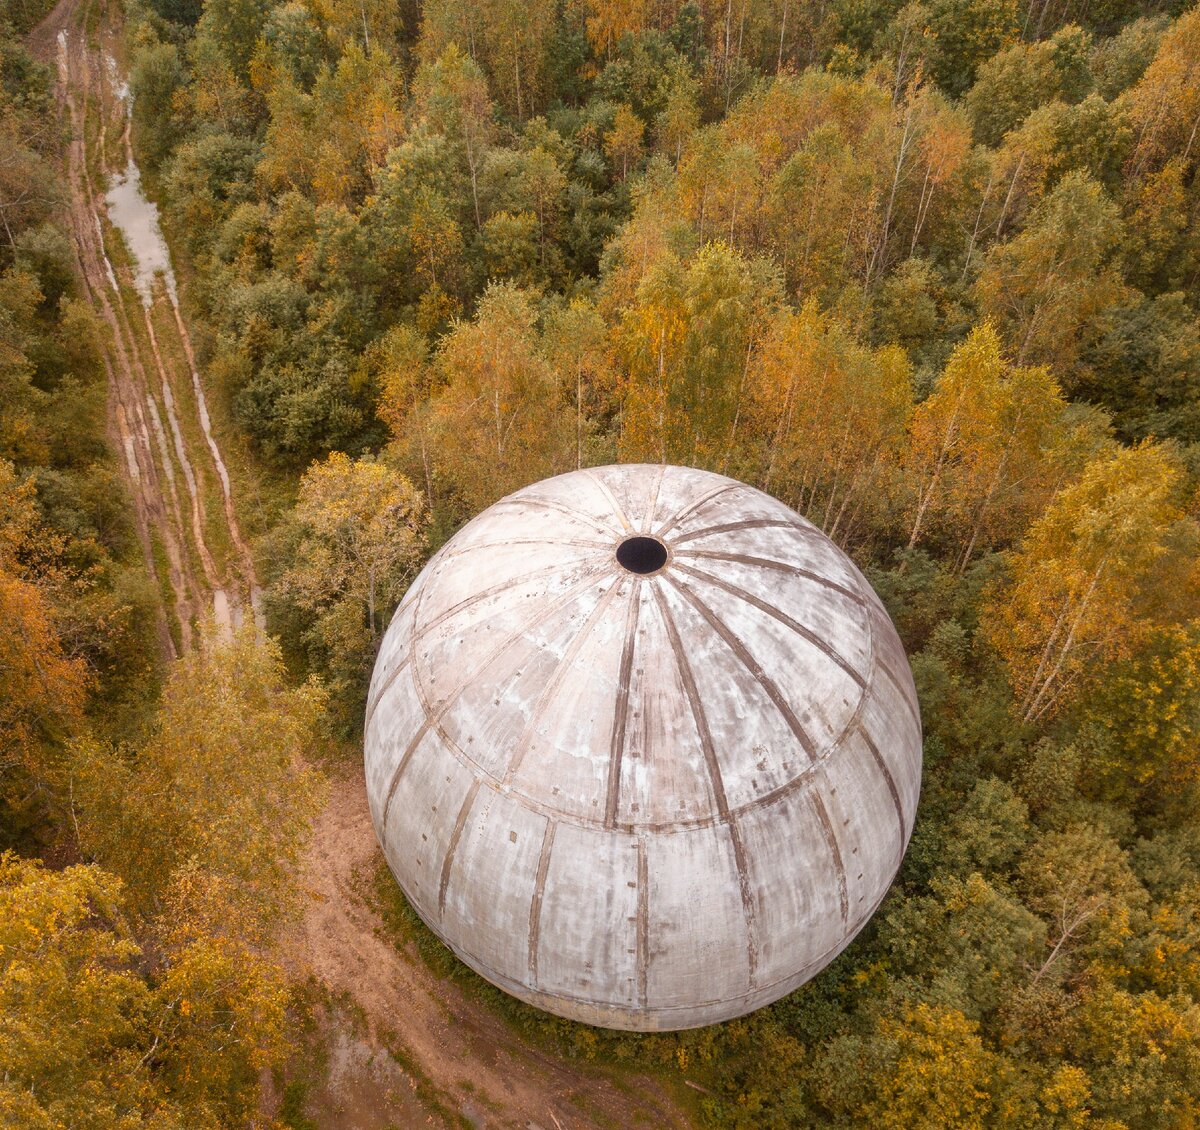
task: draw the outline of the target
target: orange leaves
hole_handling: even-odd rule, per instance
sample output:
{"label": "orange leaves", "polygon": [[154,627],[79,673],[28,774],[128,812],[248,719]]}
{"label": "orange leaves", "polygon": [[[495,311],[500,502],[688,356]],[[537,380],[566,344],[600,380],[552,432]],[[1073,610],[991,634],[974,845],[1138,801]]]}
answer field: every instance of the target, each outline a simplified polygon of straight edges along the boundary
{"label": "orange leaves", "polygon": [[628,459],[647,458],[657,461],[667,461],[667,418],[669,391],[673,382],[679,378],[678,368],[686,327],[686,312],[682,294],[682,268],[673,255],[662,256],[644,275],[638,288],[636,302],[623,312],[620,335],[623,358],[629,374],[622,421],[622,456]]}
{"label": "orange leaves", "polygon": [[645,28],[652,7],[651,0],[586,0],[586,28],[589,41],[597,54],[608,55],[625,35],[635,35]]}
{"label": "orange leaves", "polygon": [[1134,174],[1141,175],[1148,169],[1156,169],[1172,158],[1179,158],[1185,166],[1200,156],[1200,50],[1200,10],[1194,7],[1180,16],[1164,35],[1155,58],[1140,81],[1128,95],[1138,141],[1130,162]]}
{"label": "orange leaves", "polygon": [[7,763],[18,762],[37,777],[44,778],[50,768],[46,761],[47,743],[64,738],[79,723],[91,678],[82,659],[70,658],[65,654],[44,596],[34,585],[0,572],[0,711],[0,759]]}
{"label": "orange leaves", "polygon": [[83,659],[68,654],[60,637],[54,600],[66,579],[55,559],[62,550],[62,540],[43,528],[36,513],[33,479],[19,482],[10,464],[0,461],[0,764],[10,768],[18,763],[41,782],[51,775],[53,750],[78,726],[92,679]]}

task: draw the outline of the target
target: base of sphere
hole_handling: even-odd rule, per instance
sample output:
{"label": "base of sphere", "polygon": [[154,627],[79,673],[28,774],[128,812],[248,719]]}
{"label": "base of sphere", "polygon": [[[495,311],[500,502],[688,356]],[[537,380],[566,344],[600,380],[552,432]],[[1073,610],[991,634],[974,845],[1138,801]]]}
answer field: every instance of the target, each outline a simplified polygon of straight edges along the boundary
{"label": "base of sphere", "polygon": [[660,1033],[693,1029],[734,1020],[774,1003],[814,978],[847,948],[871,919],[879,904],[873,905],[860,922],[838,946],[790,977],[735,999],[680,1007],[632,1008],[542,992],[499,975],[447,940],[398,881],[406,901],[428,929],[468,968],[500,990],[530,1006],[564,1019],[604,1029],[642,1033]]}

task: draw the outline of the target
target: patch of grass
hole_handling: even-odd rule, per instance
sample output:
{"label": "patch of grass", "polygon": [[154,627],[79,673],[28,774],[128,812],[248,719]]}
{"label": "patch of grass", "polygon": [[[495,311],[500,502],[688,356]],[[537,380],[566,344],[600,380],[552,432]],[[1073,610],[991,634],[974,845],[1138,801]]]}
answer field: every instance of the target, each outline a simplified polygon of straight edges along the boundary
{"label": "patch of grass", "polygon": [[154,570],[160,598],[167,620],[167,626],[177,652],[182,652],[182,627],[175,612],[175,595],[170,582],[170,568],[168,558],[158,530],[152,525],[149,532]]}
{"label": "patch of grass", "polygon": [[329,1011],[328,993],[315,978],[309,977],[306,982],[293,986],[291,1006],[288,1013],[296,1049],[284,1071],[276,1074],[275,1083],[283,1092],[279,1115],[280,1123],[291,1130],[319,1130],[318,1125],[306,1113],[311,1091],[327,1074],[329,1058],[319,1019],[321,1014]]}
{"label": "patch of grass", "polygon": [[285,1082],[279,1115],[280,1123],[291,1130],[318,1130],[317,1124],[304,1113],[311,1085],[306,1078],[298,1077]]}

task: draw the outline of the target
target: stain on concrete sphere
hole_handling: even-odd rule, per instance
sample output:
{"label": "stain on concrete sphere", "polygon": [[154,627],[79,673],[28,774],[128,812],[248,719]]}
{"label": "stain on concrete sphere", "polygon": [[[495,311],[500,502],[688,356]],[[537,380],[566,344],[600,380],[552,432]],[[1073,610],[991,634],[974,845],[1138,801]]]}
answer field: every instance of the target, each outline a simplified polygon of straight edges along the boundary
{"label": "stain on concrete sphere", "polygon": [[722,476],[679,467],[624,465],[567,473],[520,490],[477,516],[437,553],[411,587],[388,630],[371,682],[365,733],[366,776],[374,825],[391,869],[420,917],[464,962],[505,991],[558,1015],[613,1028],[666,1031],[723,1021],[772,1002],[811,978],[841,951],[870,918],[894,878],[911,832],[921,777],[921,726],[912,678],[901,644],[881,603],[847,556],[816,528],[771,496]]}

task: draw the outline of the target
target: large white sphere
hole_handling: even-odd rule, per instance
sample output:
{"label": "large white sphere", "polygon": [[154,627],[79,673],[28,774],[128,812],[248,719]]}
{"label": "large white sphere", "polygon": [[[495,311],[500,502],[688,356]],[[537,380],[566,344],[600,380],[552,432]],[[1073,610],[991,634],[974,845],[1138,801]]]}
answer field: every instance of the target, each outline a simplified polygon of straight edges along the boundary
{"label": "large white sphere", "polygon": [[911,832],[921,774],[921,726],[912,678],[901,644],[881,603],[847,556],[816,528],[771,496],[722,476],[676,466],[621,465],[573,472],[522,489],[477,516],[437,553],[411,587],[388,630],[375,668],[366,714],[365,753],[368,791],[375,828],[393,874],[422,919],[467,965],[504,990],[549,1011],[593,1024],[635,1030],[677,1030],[733,1018],[775,1000],[815,975],[843,949],[871,916],[894,878]]}

